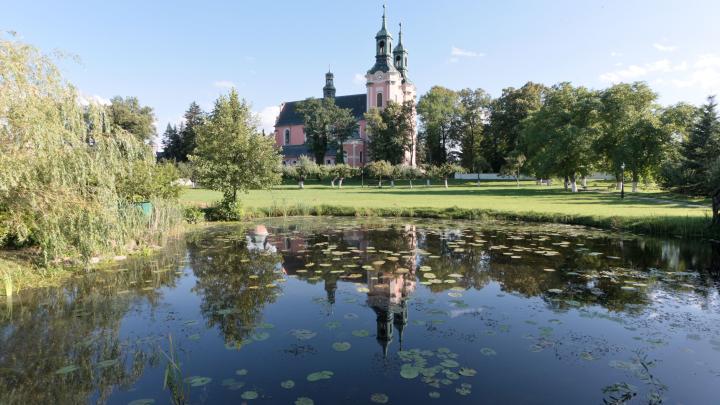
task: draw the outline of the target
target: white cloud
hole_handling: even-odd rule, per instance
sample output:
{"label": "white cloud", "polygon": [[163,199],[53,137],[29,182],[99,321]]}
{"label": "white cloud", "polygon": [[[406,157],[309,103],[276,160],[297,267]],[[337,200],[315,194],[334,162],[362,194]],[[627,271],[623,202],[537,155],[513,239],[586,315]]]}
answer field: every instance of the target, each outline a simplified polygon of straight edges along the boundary
{"label": "white cloud", "polygon": [[91,104],[107,105],[111,104],[110,100],[101,96],[88,94],[78,90],[77,101],[81,106],[87,106]]}
{"label": "white cloud", "polygon": [[664,52],[671,52],[676,51],[678,47],[674,45],[669,45],[657,43],[653,43],[653,47],[659,51]]}
{"label": "white cloud", "polygon": [[215,81],[213,84],[214,87],[223,88],[235,88],[237,87],[235,83],[231,81],[225,80],[221,80],[219,81]]}
{"label": "white cloud", "polygon": [[674,65],[671,61],[664,59],[642,65],[631,65],[626,68],[604,73],[600,75],[600,79],[607,82],[616,83],[624,81],[635,80],[653,73],[668,73],[684,71],[688,69],[688,65],[685,61]]}
{"label": "white cloud", "polygon": [[366,80],[365,75],[364,75],[360,73],[356,73],[353,77],[353,84],[354,84],[358,86],[362,86],[364,87],[366,83]]}
{"label": "white cloud", "polygon": [[451,56],[456,57],[472,57],[485,56],[483,55],[485,54],[474,51],[460,48],[453,46],[451,48]]}
{"label": "white cloud", "polygon": [[260,112],[256,113],[259,118],[262,131],[263,129],[267,135],[273,133],[275,123],[280,111],[280,106],[269,106],[264,108]]}

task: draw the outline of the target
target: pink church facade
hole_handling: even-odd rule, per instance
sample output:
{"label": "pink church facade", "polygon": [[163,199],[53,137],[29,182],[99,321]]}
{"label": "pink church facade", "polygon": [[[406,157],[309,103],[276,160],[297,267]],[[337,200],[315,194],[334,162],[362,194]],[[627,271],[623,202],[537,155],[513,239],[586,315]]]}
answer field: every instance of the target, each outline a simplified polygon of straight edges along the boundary
{"label": "pink church facade", "polygon": [[[407,52],[402,43],[402,26],[400,30],[398,43],[393,49],[392,44],[393,39],[386,26],[386,15],[383,11],[381,30],[375,36],[376,46],[375,63],[365,76],[366,80],[366,93],[342,96],[335,96],[334,77],[331,72],[327,72],[323,96],[333,98],[337,107],[349,109],[357,121],[359,129],[343,146],[344,162],[355,167],[362,167],[372,159],[368,155],[368,145],[372,140],[372,136],[367,133],[364,114],[374,108],[383,109],[390,101],[400,104],[410,100],[415,106],[416,92],[414,84],[409,81],[407,73]],[[282,149],[284,165],[295,165],[298,159],[304,155],[314,160],[314,156],[307,144],[302,117],[297,113],[296,108],[299,101],[281,103],[280,112],[276,121],[274,134],[276,145]],[[416,159],[417,129],[412,128],[413,146],[404,157],[404,164],[415,165]],[[330,147],[323,160],[323,164],[336,164],[338,151]]]}

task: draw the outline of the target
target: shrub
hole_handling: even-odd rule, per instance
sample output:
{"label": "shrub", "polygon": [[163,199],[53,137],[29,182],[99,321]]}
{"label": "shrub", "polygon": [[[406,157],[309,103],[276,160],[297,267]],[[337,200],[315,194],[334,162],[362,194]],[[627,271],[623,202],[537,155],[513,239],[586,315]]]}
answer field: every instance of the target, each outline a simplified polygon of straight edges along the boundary
{"label": "shrub", "polygon": [[187,223],[194,224],[206,221],[205,220],[205,212],[201,209],[197,207],[192,206],[184,208],[184,218]]}

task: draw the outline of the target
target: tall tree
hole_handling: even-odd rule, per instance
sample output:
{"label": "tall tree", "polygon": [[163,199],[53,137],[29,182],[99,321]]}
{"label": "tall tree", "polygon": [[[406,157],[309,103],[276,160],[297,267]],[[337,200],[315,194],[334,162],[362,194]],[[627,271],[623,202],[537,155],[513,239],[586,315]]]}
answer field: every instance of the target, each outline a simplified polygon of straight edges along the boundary
{"label": "tall tree", "polygon": [[344,157],[342,146],[345,141],[350,138],[357,129],[357,123],[350,109],[338,108],[333,97],[326,97],[322,99],[309,98],[299,103],[296,108],[303,119],[305,133],[307,137],[307,143],[315,158],[316,164],[324,164],[324,158],[328,151],[333,149],[337,151],[336,162],[343,163]]}
{"label": "tall tree", "polygon": [[456,111],[458,99],[458,95],[455,91],[439,86],[434,86],[427,93],[420,97],[417,107],[417,111],[421,125],[419,135],[422,142],[423,156],[424,162],[430,164],[442,164],[447,162],[449,153],[454,146],[452,136],[453,119]]}
{"label": "tall tree", "polygon": [[453,138],[457,141],[460,146],[460,163],[467,171],[480,174],[488,165],[488,161],[484,157],[482,151],[482,142],[485,135],[489,114],[489,110],[492,100],[491,96],[482,89],[464,89],[458,92],[459,100],[456,110],[452,133]]}
{"label": "tall tree", "polygon": [[720,122],[717,115],[715,97],[711,96],[701,108],[698,120],[690,132],[682,151],[684,160],[683,165],[685,170],[694,172],[696,175],[696,181],[700,182],[702,178],[706,177],[710,166],[720,154]]}
{"label": "tall tree", "polygon": [[197,144],[194,154],[189,157],[195,165],[195,172],[200,183],[212,189],[222,191],[224,196],[224,202],[228,204],[237,202],[237,191],[246,192],[252,189],[263,189],[279,184],[281,177],[281,156],[272,139],[262,135],[257,128],[257,123],[248,103],[240,99],[234,88],[227,96],[223,95],[218,98],[212,112],[205,123],[196,128]]}
{"label": "tall tree", "polygon": [[162,159],[171,160],[177,160],[180,153],[181,142],[180,133],[177,128],[177,127],[168,123],[162,137],[163,150],[162,155]]}
{"label": "tall tree", "polygon": [[149,142],[156,134],[154,123],[155,117],[152,108],[147,106],[141,106],[137,97],[128,97],[124,98],[116,96],[111,99],[111,103],[109,107],[109,113],[113,123],[123,129],[134,135],[138,139],[144,142]]}
{"label": "tall tree", "polygon": [[369,153],[373,160],[384,160],[393,165],[404,163],[405,157],[413,152],[414,131],[413,112],[413,105],[411,101],[400,104],[389,101],[384,109],[380,110],[373,108],[365,115],[367,130],[370,136]]}
{"label": "tall tree", "polygon": [[522,129],[522,123],[530,114],[538,110],[542,105],[542,101],[547,87],[541,84],[529,82],[518,89],[511,87],[503,89],[501,96],[492,102],[490,109],[490,121],[487,135],[484,140],[482,147],[485,157],[494,172],[498,172],[505,163],[504,159],[517,149]]}
{"label": "tall tree", "polygon": [[598,116],[600,105],[598,93],[583,87],[574,87],[568,83],[560,83],[548,90],[542,107],[528,118],[523,128],[521,149],[528,154],[528,163],[534,173],[540,177],[561,176],[570,181],[573,193],[577,191],[576,178],[590,173],[597,158],[592,146],[599,135]]}
{"label": "tall tree", "polygon": [[193,153],[196,146],[196,131],[199,126],[203,124],[206,118],[206,114],[194,100],[184,114],[184,124],[179,132],[181,143],[179,153],[176,160],[179,161],[186,161],[188,160],[187,156]]}

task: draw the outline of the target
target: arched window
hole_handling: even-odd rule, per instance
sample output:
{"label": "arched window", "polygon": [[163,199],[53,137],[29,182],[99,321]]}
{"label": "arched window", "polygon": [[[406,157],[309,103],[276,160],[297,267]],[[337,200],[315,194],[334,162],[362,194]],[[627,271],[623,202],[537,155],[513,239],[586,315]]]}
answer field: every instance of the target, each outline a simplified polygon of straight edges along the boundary
{"label": "arched window", "polygon": [[382,93],[377,93],[376,98],[376,107],[378,108],[382,108],[383,106],[383,98]]}
{"label": "arched window", "polygon": [[284,144],[286,144],[286,145],[290,144],[290,129],[285,129],[284,134]]}
{"label": "arched window", "polygon": [[384,41],[380,41],[378,44],[378,54],[380,54],[384,53],[385,47],[385,43]]}

